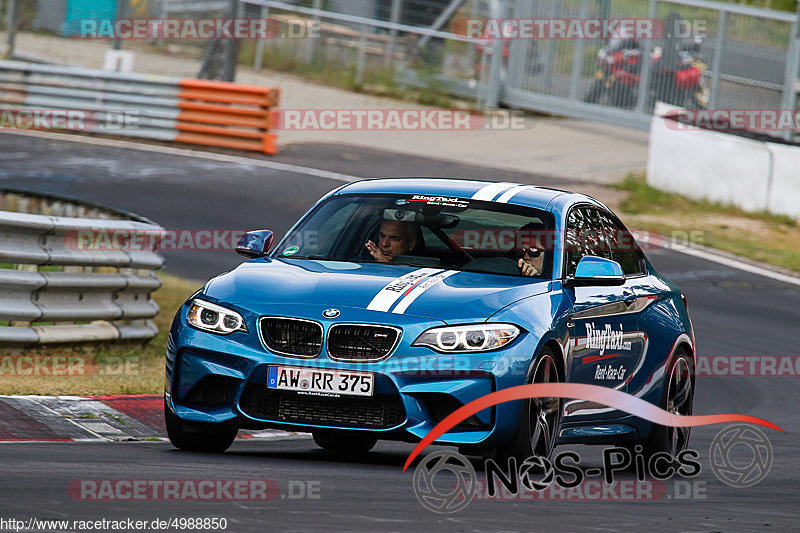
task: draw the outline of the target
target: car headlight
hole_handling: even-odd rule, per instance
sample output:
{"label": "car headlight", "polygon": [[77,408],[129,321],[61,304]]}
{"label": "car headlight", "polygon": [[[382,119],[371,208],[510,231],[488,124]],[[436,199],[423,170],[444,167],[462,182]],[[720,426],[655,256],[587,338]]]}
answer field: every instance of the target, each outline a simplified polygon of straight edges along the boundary
{"label": "car headlight", "polygon": [[459,352],[476,352],[494,350],[510,344],[520,333],[520,329],[514,325],[499,323],[495,324],[481,324],[432,328],[422,333],[411,346],[426,346],[440,352],[450,353]]}
{"label": "car headlight", "polygon": [[212,303],[199,299],[193,299],[187,312],[186,319],[189,324],[199,329],[210,332],[227,335],[235,331],[239,331],[248,332],[241,315],[234,311]]}

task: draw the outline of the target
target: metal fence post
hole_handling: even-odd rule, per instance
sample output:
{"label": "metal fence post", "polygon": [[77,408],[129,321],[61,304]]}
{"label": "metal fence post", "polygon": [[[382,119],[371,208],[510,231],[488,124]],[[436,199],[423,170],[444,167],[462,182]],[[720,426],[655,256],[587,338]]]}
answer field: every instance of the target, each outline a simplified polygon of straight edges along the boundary
{"label": "metal fence post", "polygon": [[[254,70],[261,70],[263,65],[263,61],[264,51],[266,43],[266,39],[258,39],[256,46],[254,65]],[[269,15],[269,6],[261,6],[259,16],[261,19],[266,21]],[[269,24],[267,20],[267,28],[269,29]]]}
{"label": "metal fence post", "polygon": [[[650,87],[651,79],[651,63],[650,59],[654,45],[652,37],[648,39],[643,39],[643,46],[641,58],[642,69],[635,110],[637,114],[645,113],[645,106],[649,104]],[[657,0],[649,0],[648,11],[648,17],[652,20],[656,18],[657,10]]]}
{"label": "metal fence post", "polygon": [[[477,46],[474,42],[468,43],[468,49],[466,61],[466,65],[475,65],[476,61],[476,50]],[[470,19],[477,19],[480,14],[480,9],[479,0],[472,0],[470,7]]]}
{"label": "metal fence post", "polygon": [[360,28],[361,31],[359,43],[357,63],[354,82],[356,86],[360,86],[363,82],[363,78],[366,58],[366,34],[367,28],[363,24]]}
{"label": "metal fence post", "polygon": [[6,52],[6,57],[11,59],[14,55],[16,41],[18,6],[18,0],[9,0],[7,7],[7,17],[6,22],[7,40],[8,48]]}
{"label": "metal fence post", "polygon": [[[316,38],[306,37],[308,40],[308,45],[306,49],[306,53],[305,62],[310,64],[313,60],[316,47]],[[317,12],[321,10],[322,4],[322,0],[313,0],[312,8]],[[312,27],[317,27],[320,20],[319,16],[316,12],[312,17]]]}
{"label": "metal fence post", "polygon": [[713,76],[710,89],[709,102],[709,107],[713,109],[717,107],[718,101],[719,86],[721,70],[721,62],[724,44],[726,36],[728,11],[720,11],[717,27],[717,34],[715,40],[715,47],[713,57]]}
{"label": "metal fence post", "polygon": [[[489,76],[484,104],[488,108],[497,108],[503,81],[503,55],[504,39],[495,39],[491,44],[491,52],[489,72]],[[505,0],[494,0],[490,15],[502,20],[505,16],[507,4]]]}
{"label": "metal fence post", "polygon": [[[531,49],[536,46],[536,42],[531,40],[515,39],[509,44],[509,53],[507,75],[506,82],[508,87],[518,88],[522,87],[523,75],[528,73],[527,64],[528,66]],[[533,19],[533,4],[532,0],[527,0],[521,3],[517,2],[514,14],[508,14],[519,19]]]}
{"label": "metal fence post", "polygon": [[[786,67],[784,81],[784,86],[781,104],[782,109],[789,110],[796,110],[797,94],[799,89],[798,82],[798,76],[800,73],[800,3],[798,3],[797,12],[797,16],[792,24],[789,47],[787,54]],[[787,140],[792,140],[795,133],[791,128],[783,132],[783,137]]]}
{"label": "metal fence post", "polygon": [[[116,17],[118,20],[127,17],[130,11],[129,6],[129,0],[118,0],[117,7],[117,13]],[[122,38],[118,37],[114,40],[113,49],[116,50],[121,50],[122,46]]]}
{"label": "metal fence post", "polygon": [[[229,39],[223,42],[225,52],[224,55],[223,80],[231,82],[235,81],[236,70],[237,66],[239,51],[239,41],[235,39]],[[237,19],[243,17],[244,7],[244,3],[239,0],[231,0],[231,2],[228,13],[229,18]]]}
{"label": "metal fence post", "polygon": [[[573,100],[579,99],[579,89],[581,82],[583,67],[583,62],[585,50],[585,39],[577,39],[575,42],[572,69],[569,90],[569,98]],[[588,19],[589,0],[581,0],[579,11],[579,19]]]}
{"label": "metal fence post", "polygon": [[[391,28],[390,30],[389,41],[387,47],[387,52],[384,61],[388,64],[392,62],[396,42],[397,32],[397,28]],[[402,0],[392,0],[391,12],[390,17],[390,21],[393,25],[399,23],[401,11],[402,11]]]}

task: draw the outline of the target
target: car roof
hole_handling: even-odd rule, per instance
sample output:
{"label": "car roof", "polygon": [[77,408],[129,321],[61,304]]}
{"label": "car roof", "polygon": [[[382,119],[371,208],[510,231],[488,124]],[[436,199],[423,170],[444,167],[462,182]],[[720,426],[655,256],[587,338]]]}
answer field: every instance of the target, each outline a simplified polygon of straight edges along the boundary
{"label": "car roof", "polygon": [[465,179],[416,177],[414,178],[382,178],[361,180],[347,185],[337,190],[335,194],[414,194],[444,196],[499,202],[544,209],[556,198],[558,207],[563,208],[578,202],[600,203],[588,196],[552,188],[515,183]]}

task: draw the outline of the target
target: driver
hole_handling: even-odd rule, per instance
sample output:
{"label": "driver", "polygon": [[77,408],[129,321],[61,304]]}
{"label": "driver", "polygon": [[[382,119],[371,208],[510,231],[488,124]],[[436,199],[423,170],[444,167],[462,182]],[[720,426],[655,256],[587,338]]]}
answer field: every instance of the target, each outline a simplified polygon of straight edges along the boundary
{"label": "driver", "polygon": [[416,247],[419,241],[418,236],[418,227],[415,223],[395,220],[383,220],[378,235],[378,245],[370,240],[364,245],[374,259],[380,262],[391,262],[395,255],[406,255]]}

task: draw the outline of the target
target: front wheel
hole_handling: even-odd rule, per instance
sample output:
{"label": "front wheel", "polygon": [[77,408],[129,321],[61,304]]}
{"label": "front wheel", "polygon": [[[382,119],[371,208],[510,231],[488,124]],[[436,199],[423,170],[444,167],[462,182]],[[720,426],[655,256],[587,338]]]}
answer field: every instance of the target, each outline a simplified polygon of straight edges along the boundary
{"label": "front wheel", "polygon": [[[532,456],[536,456],[549,459],[554,448],[560,422],[561,408],[560,398],[531,398],[524,400],[517,431],[512,439],[498,450],[500,458],[514,457],[520,462]],[[545,383],[555,383],[559,381],[558,370],[553,352],[549,347],[545,347],[536,361],[529,371],[526,382],[530,384]]]}
{"label": "front wheel", "polygon": [[212,423],[185,423],[170,409],[165,399],[164,408],[165,423],[169,440],[178,449],[189,451],[216,453],[222,453],[230,447],[238,432],[238,427],[234,422]]}

